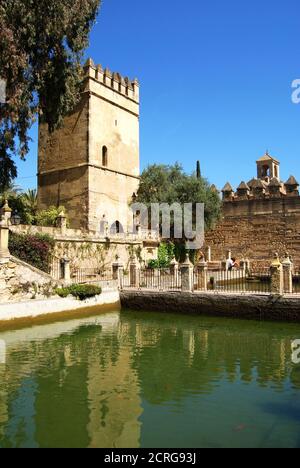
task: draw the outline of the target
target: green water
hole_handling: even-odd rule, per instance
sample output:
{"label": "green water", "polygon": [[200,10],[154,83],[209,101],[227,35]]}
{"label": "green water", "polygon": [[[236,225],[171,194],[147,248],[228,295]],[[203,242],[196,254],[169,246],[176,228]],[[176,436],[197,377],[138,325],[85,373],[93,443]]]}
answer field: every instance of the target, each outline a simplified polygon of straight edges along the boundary
{"label": "green water", "polygon": [[0,447],[144,447],[148,448],[235,447],[300,447],[300,367],[291,363],[291,341],[300,337],[300,326],[292,324],[264,323],[178,315],[125,312],[36,326],[20,330],[0,332]]}

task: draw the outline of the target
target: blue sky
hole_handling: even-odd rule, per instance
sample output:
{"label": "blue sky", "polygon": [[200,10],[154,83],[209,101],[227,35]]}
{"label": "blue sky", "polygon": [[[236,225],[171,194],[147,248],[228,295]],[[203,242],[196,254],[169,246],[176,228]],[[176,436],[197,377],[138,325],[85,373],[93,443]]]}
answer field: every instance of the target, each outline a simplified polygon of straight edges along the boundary
{"label": "blue sky", "polygon": [[[141,168],[156,162],[169,164],[179,161],[189,173],[194,170],[198,158],[201,162],[203,174],[221,189],[228,179],[235,187],[242,179],[248,180],[256,174],[255,161],[267,150],[281,161],[281,176],[285,181],[292,173],[300,180],[299,158],[300,154],[300,105],[293,104],[291,98],[291,82],[300,77],[300,7],[299,0],[255,0],[244,2],[237,0],[150,0],[133,0],[126,2],[119,0],[104,0],[97,23],[91,34],[90,47],[86,54],[92,56],[95,62],[133,78],[138,76],[141,86]],[[37,147],[37,130],[35,126],[30,133],[34,140],[26,163],[20,162],[18,183],[26,188],[35,186]]]}

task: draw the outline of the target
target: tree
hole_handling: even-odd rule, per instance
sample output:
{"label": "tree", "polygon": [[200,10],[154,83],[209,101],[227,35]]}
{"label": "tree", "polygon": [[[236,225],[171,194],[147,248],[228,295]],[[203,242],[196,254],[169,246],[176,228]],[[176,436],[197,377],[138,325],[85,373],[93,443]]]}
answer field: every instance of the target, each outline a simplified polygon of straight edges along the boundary
{"label": "tree", "polygon": [[173,166],[161,165],[153,165],[148,167],[142,174],[139,188],[137,195],[136,203],[142,203],[146,205],[150,208],[152,203],[167,203],[171,205],[174,203],[181,203],[179,204],[191,203],[194,205],[198,203],[205,203],[205,223],[206,229],[210,229],[219,219],[221,210],[221,201],[217,192],[212,190],[207,180],[196,174],[188,175],[184,172],[182,167],[177,163]]}
{"label": "tree", "polygon": [[25,224],[32,224],[34,219],[34,215],[24,201],[24,193],[20,187],[12,183],[10,183],[3,192],[0,190],[0,206],[7,200],[10,208],[11,208],[13,213],[17,213],[21,218],[21,222]]}
{"label": "tree", "polygon": [[22,196],[23,201],[25,209],[34,217],[36,217],[38,209],[38,205],[37,190],[35,189],[30,189],[26,191],[28,192],[23,193]]}
{"label": "tree", "polygon": [[82,53],[88,44],[88,37],[98,11],[100,0],[0,0],[0,78],[6,82],[6,104],[0,104],[0,190],[4,190],[17,175],[17,169],[13,156],[18,155],[24,160],[29,148],[29,141],[28,131],[38,115],[47,123],[51,132],[61,124],[64,115],[74,108],[80,97],[80,85],[82,81],[82,69],[81,65]]}

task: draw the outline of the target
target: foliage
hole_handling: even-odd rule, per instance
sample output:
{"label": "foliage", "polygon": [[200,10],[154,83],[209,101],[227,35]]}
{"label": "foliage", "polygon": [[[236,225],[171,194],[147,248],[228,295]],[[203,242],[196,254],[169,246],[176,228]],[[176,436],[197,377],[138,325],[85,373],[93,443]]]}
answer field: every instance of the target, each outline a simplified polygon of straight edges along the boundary
{"label": "foliage", "polygon": [[85,284],[86,285],[72,285],[68,287],[56,289],[56,294],[63,298],[65,298],[71,295],[76,298],[82,301],[89,298],[94,297],[101,294],[102,292],[102,288],[97,286]]}
{"label": "foliage", "polygon": [[218,195],[210,186],[207,180],[203,178],[199,178],[196,174],[188,175],[184,172],[182,167],[177,162],[174,166],[160,165],[153,165],[148,167],[142,174],[139,188],[137,195],[136,203],[142,203],[151,208],[151,203],[167,203],[171,205],[174,203],[184,204],[185,203],[193,203],[193,205],[200,203],[205,203],[205,223],[206,229],[210,229],[220,217],[221,209],[221,201]]}
{"label": "foliage", "polygon": [[149,268],[155,268],[153,269],[164,268],[168,268],[175,254],[175,244],[171,242],[164,242],[160,244],[158,251],[158,259],[156,260],[151,260],[148,265]]}
{"label": "foliage", "polygon": [[27,192],[23,192],[18,186],[11,184],[2,193],[0,190],[0,205],[2,206],[5,200],[8,200],[9,207],[11,208],[13,213],[18,213],[21,219],[21,224],[32,225],[36,225],[48,227],[55,226],[57,218],[62,211],[66,212],[64,207],[58,207],[51,206],[49,209],[38,212],[38,205],[37,190],[33,189],[29,189]]}
{"label": "foliage", "polygon": [[50,206],[49,209],[38,212],[35,218],[35,221],[38,226],[56,226],[56,221],[59,215],[64,211],[64,207],[60,207]]}
{"label": "foliage", "polygon": [[33,218],[35,218],[37,214],[38,210],[38,203],[37,190],[35,189],[30,189],[26,191],[28,192],[22,193],[21,197],[24,205],[25,211]]}
{"label": "foliage", "polygon": [[47,235],[42,235],[18,234],[11,232],[9,238],[9,250],[12,255],[44,272],[49,273],[50,271],[50,262],[55,243],[54,239]]}
{"label": "foliage", "polygon": [[25,205],[23,197],[24,195],[20,187],[13,185],[15,184],[9,184],[4,191],[0,192],[0,205],[2,206],[7,199],[10,208],[11,208],[13,213],[17,212],[21,218],[22,223],[27,224],[33,224],[33,217],[27,206]]}
{"label": "foliage", "polygon": [[29,151],[29,140],[28,131],[39,113],[52,131],[61,124],[63,118],[78,102],[82,77],[81,59],[83,50],[88,46],[88,37],[99,8],[100,0],[58,0],[54,1],[44,0],[0,0],[0,64],[1,78],[6,81],[6,105],[0,105],[0,190],[4,190],[17,175],[17,168],[12,156],[18,154],[23,160]]}

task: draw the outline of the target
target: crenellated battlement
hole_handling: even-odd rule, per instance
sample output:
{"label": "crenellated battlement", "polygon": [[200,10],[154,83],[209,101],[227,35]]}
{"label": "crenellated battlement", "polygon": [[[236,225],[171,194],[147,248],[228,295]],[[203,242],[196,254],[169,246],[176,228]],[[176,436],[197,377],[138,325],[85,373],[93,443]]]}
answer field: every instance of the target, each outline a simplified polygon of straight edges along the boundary
{"label": "crenellated battlement", "polygon": [[103,69],[102,65],[95,65],[92,59],[90,57],[84,66],[85,77],[93,80],[98,83],[127,98],[139,103],[139,83],[137,79],[132,80],[127,77],[122,77],[118,72],[113,72],[107,68]]}
{"label": "crenellated battlement", "polygon": [[246,258],[250,259],[252,266],[257,267],[261,265],[269,266],[269,259],[275,251],[283,252],[289,252],[292,256],[295,265],[300,265],[300,207],[299,184],[295,177],[291,176],[285,183],[280,179],[280,161],[267,153],[257,161],[257,176],[249,181],[243,181],[235,188],[227,182],[222,191],[223,195],[222,217],[216,228],[206,233],[206,246],[210,247],[214,260],[222,260],[228,251],[239,260]]}
{"label": "crenellated battlement", "polygon": [[280,180],[279,175],[279,161],[271,156],[267,153],[262,158],[257,161],[258,177],[252,179],[247,183],[242,181],[235,192],[229,182],[227,182],[222,191],[224,203],[233,202],[243,200],[256,200],[280,198],[291,197],[299,197],[299,184],[293,175],[285,183]]}
{"label": "crenellated battlement", "polygon": [[277,178],[273,178],[268,181],[263,181],[259,179],[253,179],[247,183],[243,182],[239,185],[235,191],[229,183],[226,184],[222,191],[223,197],[223,202],[235,202],[241,200],[266,199],[294,197],[299,197],[299,184],[292,175],[286,183],[280,182]]}

